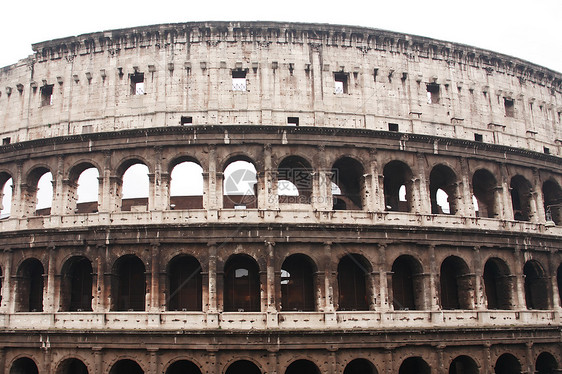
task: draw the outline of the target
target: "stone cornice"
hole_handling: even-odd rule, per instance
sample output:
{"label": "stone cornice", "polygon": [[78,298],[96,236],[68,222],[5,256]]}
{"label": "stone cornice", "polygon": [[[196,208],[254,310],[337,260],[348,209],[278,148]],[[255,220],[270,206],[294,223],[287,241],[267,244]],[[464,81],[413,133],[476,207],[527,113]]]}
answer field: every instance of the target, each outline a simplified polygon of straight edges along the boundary
{"label": "stone cornice", "polygon": [[211,44],[245,42],[267,45],[274,43],[289,43],[332,46],[337,47],[357,48],[365,52],[372,50],[397,54],[405,54],[422,58],[455,62],[513,76],[562,91],[562,74],[524,60],[480,48],[418,36],[364,27],[321,24],[313,24],[270,22],[194,22],[190,23],[165,24],[113,30],[86,34],[32,44],[36,60],[40,62],[76,56],[106,52],[113,53],[122,49],[145,48],[151,47],[164,48],[169,44],[207,43]]}

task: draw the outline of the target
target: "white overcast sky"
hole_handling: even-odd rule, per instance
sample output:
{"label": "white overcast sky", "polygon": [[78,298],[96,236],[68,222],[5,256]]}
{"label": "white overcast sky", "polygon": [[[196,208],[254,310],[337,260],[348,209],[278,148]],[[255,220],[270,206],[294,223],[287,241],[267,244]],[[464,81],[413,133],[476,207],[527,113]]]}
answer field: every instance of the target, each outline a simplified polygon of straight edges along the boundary
{"label": "white overcast sky", "polygon": [[210,0],[152,1],[99,0],[95,1],[45,0],[3,0],[0,4],[0,67],[14,63],[32,53],[31,48],[32,43],[58,38],[105,30],[152,24],[212,20],[236,20],[285,21],[355,25],[402,32],[462,43],[518,57],[562,73],[562,0],[472,0],[458,1],[452,0],[364,1],[308,1],[304,0],[258,1],[214,1]]}

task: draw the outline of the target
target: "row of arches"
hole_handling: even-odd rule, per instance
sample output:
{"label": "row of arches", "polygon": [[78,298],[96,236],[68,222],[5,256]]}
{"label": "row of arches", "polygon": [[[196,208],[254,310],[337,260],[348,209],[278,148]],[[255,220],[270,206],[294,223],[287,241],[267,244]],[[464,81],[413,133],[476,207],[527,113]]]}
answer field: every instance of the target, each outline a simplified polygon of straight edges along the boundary
{"label": "row of arches", "polygon": [[[526,371],[522,369],[522,365],[518,358],[510,353],[504,353],[497,358],[494,367],[494,374],[518,374]],[[481,370],[481,366],[472,358],[466,355],[461,355],[453,359],[449,366],[448,374],[478,374]],[[397,374],[430,374],[432,370],[430,365],[420,356],[412,356],[403,360]],[[357,358],[349,362],[343,370],[343,374],[376,374],[384,372],[384,370],[379,371],[369,359]],[[164,374],[201,374],[205,372],[199,365],[190,360],[182,359],[173,362],[165,369]],[[287,374],[321,374],[321,370],[314,362],[307,359],[297,359],[289,364],[283,372]],[[223,373],[228,374],[262,374],[263,370],[255,363],[249,360],[243,359],[231,362]],[[553,355],[548,352],[541,352],[535,362],[535,374],[553,374],[558,372],[558,363]],[[121,359],[112,365],[109,374],[144,374],[145,372],[139,363],[132,359]],[[56,374],[88,374],[88,369],[82,360],[75,358],[69,358],[60,363],[56,370]],[[22,357],[14,361],[10,369],[10,374],[39,374],[38,366],[33,359],[28,357]]]}
{"label": "row of arches", "polygon": [[[275,272],[275,288],[278,292],[279,311],[317,311],[322,309],[320,290],[325,272],[308,255],[297,253],[288,256]],[[222,292],[223,312],[260,312],[262,308],[261,290],[267,287],[263,272],[255,258],[245,254],[231,255],[217,274],[220,279],[217,292]],[[164,292],[166,296],[165,308],[169,311],[203,311],[203,296],[209,282],[208,273],[196,258],[186,253],[174,257],[166,267]],[[342,311],[373,310],[376,292],[372,265],[360,254],[347,254],[340,259],[337,265],[335,281],[335,294],[337,309]],[[394,310],[427,310],[432,308],[429,295],[432,284],[419,260],[411,255],[400,255],[393,263],[389,273],[389,297]],[[140,258],[131,253],[117,258],[108,276],[111,298],[110,311],[145,311],[147,286],[150,280],[147,276],[147,268]],[[474,310],[479,295],[476,289],[476,276],[461,257],[450,255],[443,260],[436,276],[438,283],[439,307],[444,310]],[[83,256],[73,256],[63,264],[60,276],[60,300],[59,311],[92,311],[92,303],[97,285],[91,260]],[[505,261],[493,256],[486,261],[481,272],[481,281],[484,291],[485,306],[491,310],[508,310],[517,308],[516,293],[516,278]],[[45,272],[42,264],[37,258],[27,258],[17,269],[16,300],[16,312],[43,312],[44,279]],[[538,260],[528,260],[523,267],[525,306],[529,309],[550,309],[553,305],[552,287],[547,272]],[[557,269],[556,280],[560,300],[562,300],[562,264]]]}
{"label": "row of arches", "polygon": [[[336,210],[363,210],[368,204],[368,194],[375,186],[369,187],[367,170],[359,160],[346,156],[337,160],[329,170],[318,173],[307,159],[299,156],[288,156],[281,160],[272,176],[278,201],[283,204],[309,204],[314,200],[319,201],[323,183],[330,186],[326,198],[331,199],[330,208]],[[203,196],[207,183],[204,178],[206,174],[197,160],[183,157],[171,164],[169,184],[167,183],[168,209],[203,209]],[[258,203],[258,173],[254,162],[249,158],[240,156],[232,159],[223,169],[222,191],[224,208],[256,208]],[[154,178],[145,162],[139,159],[130,159],[117,168],[114,196],[121,197],[117,208],[124,211],[145,209],[149,206],[150,186]],[[384,193],[384,210],[390,211],[417,212],[415,184],[417,177],[407,163],[394,159],[383,166],[380,190]],[[463,215],[463,178],[450,167],[444,164],[437,164],[430,170],[428,188],[431,214]],[[81,163],[71,169],[66,184],[67,212],[90,213],[98,211],[102,178],[97,167],[90,163]],[[470,182],[472,211],[479,217],[496,218],[501,216],[501,183],[488,169],[480,168],[472,173]],[[45,167],[38,167],[29,172],[22,187],[28,214],[49,214],[53,196],[53,180],[51,171]],[[538,213],[536,190],[533,183],[521,174],[515,174],[508,182],[509,197],[511,202],[512,217],[504,218],[530,222]],[[553,178],[543,181],[541,198],[545,219],[556,224],[562,224],[562,188]],[[2,215],[6,218],[10,214],[13,180],[10,174],[3,171],[0,175],[3,197]]]}

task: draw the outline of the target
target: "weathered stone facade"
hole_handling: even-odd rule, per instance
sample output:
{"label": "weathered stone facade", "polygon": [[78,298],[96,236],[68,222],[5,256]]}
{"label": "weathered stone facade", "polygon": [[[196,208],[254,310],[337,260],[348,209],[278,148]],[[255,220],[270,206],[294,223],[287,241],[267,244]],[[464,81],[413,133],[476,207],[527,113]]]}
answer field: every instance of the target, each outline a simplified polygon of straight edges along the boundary
{"label": "weathered stone facade", "polygon": [[[10,209],[4,206],[0,229],[1,304],[0,309],[0,373],[303,373],[554,373],[562,366],[561,329],[562,301],[562,76],[544,67],[476,48],[409,35],[356,27],[300,24],[211,22],[152,26],[90,34],[35,44],[34,55],[0,71],[0,183],[4,195],[12,184]],[[146,166],[148,185],[145,196],[130,198],[124,195],[128,169],[139,164]],[[173,193],[176,168],[188,164],[199,168],[187,181],[201,180],[200,192]],[[97,200],[80,201],[82,177],[87,170],[96,170]],[[52,175],[52,205],[37,207],[40,179]],[[229,166],[245,164],[251,175],[236,176]],[[250,186],[244,195],[229,190],[244,180]]]}

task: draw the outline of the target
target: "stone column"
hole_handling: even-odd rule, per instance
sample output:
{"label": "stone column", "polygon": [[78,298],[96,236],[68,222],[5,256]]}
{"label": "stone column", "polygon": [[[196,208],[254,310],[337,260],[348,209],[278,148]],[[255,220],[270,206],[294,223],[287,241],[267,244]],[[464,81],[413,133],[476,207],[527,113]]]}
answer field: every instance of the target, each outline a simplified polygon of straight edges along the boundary
{"label": "stone column", "polygon": [[157,348],[148,348],[147,350],[149,354],[149,374],[157,374],[159,373],[158,368],[159,363],[158,362],[158,353],[159,349]]}
{"label": "stone column", "polygon": [[278,208],[278,199],[274,189],[273,180],[273,175],[271,155],[271,144],[265,144],[263,152],[264,160],[264,169],[258,181],[260,183],[260,187],[257,191],[261,191],[261,200],[258,199],[258,208],[266,210],[273,210]]}
{"label": "stone column", "polygon": [[217,313],[217,285],[216,262],[217,248],[216,243],[208,243],[208,252],[209,260],[208,279],[209,280],[208,287],[208,313]]}
{"label": "stone column", "polygon": [[273,349],[268,352],[268,374],[277,374],[278,370],[278,350],[271,348]]}
{"label": "stone column", "polygon": [[266,309],[268,313],[277,313],[277,308],[276,291],[277,285],[275,281],[275,254],[274,250],[275,242],[267,242],[265,243],[267,254],[267,279],[266,292],[267,296]]}
{"label": "stone column", "polygon": [[378,248],[379,260],[378,264],[379,278],[379,306],[382,311],[386,311],[391,310],[392,290],[389,286],[389,275],[391,278],[392,273],[387,271],[386,264],[386,252],[387,246],[384,244],[379,244]]}
{"label": "stone column", "polygon": [[203,181],[203,194],[202,199],[203,209],[208,210],[210,206],[210,199],[209,180],[210,176],[209,172],[204,172],[202,173]]}
{"label": "stone column", "polygon": [[[12,260],[13,254],[10,249],[4,249],[5,259],[3,265],[3,283],[1,293],[2,302],[0,307],[0,311],[4,313],[9,313],[11,308],[9,307],[15,303],[14,295],[12,296],[10,291],[13,289],[12,282],[13,279],[11,275],[12,273]],[[3,368],[0,364],[0,369]]]}
{"label": "stone column", "polygon": [[[526,372],[530,374],[536,373],[535,372],[535,366],[533,354],[533,343],[529,341],[525,343],[526,347],[526,364],[527,368]],[[525,366],[522,362],[522,370],[523,372]]]}
{"label": "stone column", "polygon": [[61,210],[61,214],[65,215],[74,214],[77,207],[77,190],[78,184],[68,179],[62,180],[63,189],[63,193],[64,197],[62,199],[65,203]]}
{"label": "stone column", "polygon": [[63,158],[60,154],[57,159],[57,170],[53,172],[53,178],[52,182],[53,186],[53,191],[51,211],[51,215],[62,215],[67,204],[64,200],[65,194],[63,190],[64,169],[63,166]]}
{"label": "stone column", "polygon": [[437,281],[439,278],[439,269],[435,257],[435,245],[429,245],[430,270],[429,281],[429,290],[430,300],[429,305],[432,311],[436,311],[440,309],[439,296],[439,292],[437,286]]}
{"label": "stone column", "polygon": [[412,212],[423,214],[430,214],[431,212],[430,200],[427,185],[425,166],[426,162],[425,155],[419,152],[416,156],[416,169],[418,173],[418,177],[414,179],[418,188],[413,187],[413,195],[414,199]]}
{"label": "stone column", "polygon": [[161,183],[159,188],[160,198],[160,202],[156,209],[166,211],[171,209],[170,203],[171,205],[170,198],[171,197],[170,192],[171,177],[170,173],[161,173],[160,178]]}
{"label": "stone column", "polygon": [[508,180],[508,175],[507,168],[505,164],[500,164],[500,173],[501,177],[500,184],[496,189],[496,194],[500,194],[495,199],[497,206],[496,213],[498,214],[497,218],[508,220],[514,220],[514,215],[510,195],[510,184]]}
{"label": "stone column", "polygon": [[154,157],[153,155],[154,162],[153,167],[152,174],[149,174],[149,184],[148,207],[148,211],[152,211],[156,210],[158,211],[165,210],[164,206],[166,205],[162,198],[162,182],[161,178],[162,168],[162,147],[156,146],[158,147],[154,147]]}
{"label": "stone column", "polygon": [[481,310],[486,309],[485,300],[485,293],[483,281],[483,268],[480,249],[480,246],[475,246],[472,266],[474,270],[474,290],[475,288],[474,306],[476,310]]}
{"label": "stone column", "polygon": [[[328,242],[324,244],[324,249],[323,260],[325,265],[324,288],[325,299],[324,310],[325,312],[330,313],[334,312],[336,308],[337,302],[336,298],[338,297],[337,293],[337,281],[334,276],[332,267],[331,250],[332,242]],[[336,290],[335,292],[334,286]]]}
{"label": "stone column", "polygon": [[12,194],[11,209],[10,216],[14,218],[20,218],[24,217],[25,208],[26,206],[24,188],[23,186],[27,184],[22,180],[22,169],[23,165],[21,161],[19,161],[15,164],[17,165],[16,174],[13,178],[12,182]]}
{"label": "stone column", "polygon": [[386,370],[386,374],[390,374],[394,373],[393,367],[394,365],[393,353],[393,349],[391,348],[385,348],[384,353],[385,351],[385,369],[383,369],[383,374]]}
{"label": "stone column", "polygon": [[104,162],[103,169],[99,178],[100,186],[99,197],[99,212],[108,212],[112,211],[115,206],[114,199],[113,182],[111,174],[111,151],[104,151]]}
{"label": "stone column", "polygon": [[535,168],[533,171],[533,183],[534,189],[533,193],[535,205],[535,210],[533,213],[533,218],[534,216],[533,222],[538,223],[542,223],[546,222],[546,215],[543,197],[542,193],[542,182],[539,171]]}
{"label": "stone column", "polygon": [[459,215],[467,217],[475,217],[476,215],[473,202],[471,187],[470,172],[467,163],[465,159],[461,157],[459,161],[461,173],[461,180],[457,190],[460,195],[458,198],[462,203],[458,205]]}
{"label": "stone column", "polygon": [[443,345],[439,344],[436,348],[436,356],[437,366],[436,370],[437,374],[444,374],[448,373],[448,369],[444,365],[444,349],[447,348]]}
{"label": "stone column", "polygon": [[158,313],[160,310],[159,274],[159,258],[160,253],[159,249],[160,243],[151,243],[151,259],[150,282],[150,297],[149,304],[147,310],[154,313]]}
{"label": "stone column", "polygon": [[103,362],[103,355],[102,348],[100,347],[92,347],[93,354],[94,358],[94,373],[92,374],[102,374],[104,373]]}
{"label": "stone column", "polygon": [[96,292],[93,292],[94,298],[94,302],[92,308],[94,312],[101,313],[105,312],[109,310],[107,302],[107,297],[104,280],[105,280],[105,263],[106,247],[103,245],[98,245],[96,250],[97,254],[96,258],[96,262],[94,265],[96,268],[96,278],[93,284]]}
{"label": "stone column", "polygon": [[[553,309],[561,309],[560,291],[558,287],[557,276],[557,267],[553,265],[553,269],[551,269],[550,276],[552,292],[553,297],[552,298],[553,305]],[[556,264],[556,258],[555,253],[556,255],[555,249],[551,249],[549,256],[549,260],[550,264]]]}
{"label": "stone column", "polygon": [[523,272],[522,255],[520,248],[515,248],[514,253],[515,264],[515,268],[513,271],[515,277],[514,292],[514,296],[513,300],[516,309],[526,309],[525,288],[525,280]]}
{"label": "stone column", "polygon": [[491,345],[490,342],[485,342],[483,345],[483,349],[482,353],[483,353],[482,374],[490,374],[493,372],[493,368],[495,364],[491,359],[491,354],[490,349]]}
{"label": "stone column", "polygon": [[46,282],[43,283],[46,285],[44,292],[43,307],[44,312],[52,313],[56,312],[56,302],[57,294],[55,278],[56,276],[56,268],[55,270],[56,258],[55,253],[56,249],[55,246],[50,246],[47,248],[48,254],[48,267],[46,277]]}
{"label": "stone column", "polygon": [[205,192],[207,195],[207,203],[206,210],[216,210],[222,208],[222,199],[219,204],[219,198],[223,199],[222,198],[222,171],[220,174],[220,179],[217,172],[217,164],[216,146],[213,145],[208,147],[208,172],[207,183]]}

